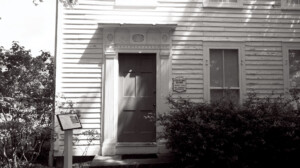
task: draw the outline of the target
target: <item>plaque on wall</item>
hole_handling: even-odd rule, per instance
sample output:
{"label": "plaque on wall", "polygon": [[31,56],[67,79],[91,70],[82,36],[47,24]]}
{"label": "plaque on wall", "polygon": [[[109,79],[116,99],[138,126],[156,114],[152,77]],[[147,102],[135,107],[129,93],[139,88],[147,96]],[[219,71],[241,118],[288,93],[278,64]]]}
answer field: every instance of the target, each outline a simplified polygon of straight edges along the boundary
{"label": "plaque on wall", "polygon": [[77,129],[82,128],[81,122],[80,121],[77,115],[78,114],[58,114],[57,116],[59,123],[60,126],[62,131],[74,129]]}
{"label": "plaque on wall", "polygon": [[173,78],[173,91],[176,92],[180,93],[181,92],[185,92],[186,90],[186,79],[184,77],[181,76]]}

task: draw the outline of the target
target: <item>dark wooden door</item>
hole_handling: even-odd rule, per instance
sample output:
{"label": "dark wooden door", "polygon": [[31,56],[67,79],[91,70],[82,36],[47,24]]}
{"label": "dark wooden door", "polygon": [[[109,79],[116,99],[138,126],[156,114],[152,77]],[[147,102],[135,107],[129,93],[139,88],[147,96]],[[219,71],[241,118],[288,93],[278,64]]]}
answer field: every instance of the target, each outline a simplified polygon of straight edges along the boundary
{"label": "dark wooden door", "polygon": [[155,117],[156,103],[156,58],[155,54],[119,54],[119,107],[118,130],[118,142],[156,142],[156,130],[155,123],[152,117]]}

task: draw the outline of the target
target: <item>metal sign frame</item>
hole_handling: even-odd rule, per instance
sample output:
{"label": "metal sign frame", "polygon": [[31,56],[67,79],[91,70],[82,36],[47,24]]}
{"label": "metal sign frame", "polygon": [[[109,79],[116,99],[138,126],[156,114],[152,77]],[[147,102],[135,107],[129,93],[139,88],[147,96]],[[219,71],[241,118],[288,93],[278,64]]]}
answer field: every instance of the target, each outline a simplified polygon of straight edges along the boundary
{"label": "metal sign frame", "polygon": [[60,114],[56,115],[58,119],[58,121],[62,131],[76,129],[81,129],[82,127],[82,125],[77,114]]}

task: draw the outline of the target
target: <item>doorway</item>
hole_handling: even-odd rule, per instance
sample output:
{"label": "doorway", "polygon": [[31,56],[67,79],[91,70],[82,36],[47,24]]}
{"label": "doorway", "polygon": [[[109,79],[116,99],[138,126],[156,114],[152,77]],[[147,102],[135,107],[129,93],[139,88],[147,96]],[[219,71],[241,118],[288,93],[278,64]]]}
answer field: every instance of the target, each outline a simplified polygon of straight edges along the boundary
{"label": "doorway", "polygon": [[119,53],[119,100],[118,121],[117,142],[156,142],[156,128],[155,124],[156,106],[156,54],[152,53]]}

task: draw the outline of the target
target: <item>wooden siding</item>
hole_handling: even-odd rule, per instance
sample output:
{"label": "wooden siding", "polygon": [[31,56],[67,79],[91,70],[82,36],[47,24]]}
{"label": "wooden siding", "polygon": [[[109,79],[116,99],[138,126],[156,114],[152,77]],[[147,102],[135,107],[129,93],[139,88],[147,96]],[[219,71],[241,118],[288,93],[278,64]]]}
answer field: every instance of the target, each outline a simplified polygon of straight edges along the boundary
{"label": "wooden siding", "polygon": [[[189,98],[194,101],[204,101],[203,76],[208,74],[203,74],[203,42],[245,42],[245,73],[245,86],[247,92],[255,91],[261,97],[267,96],[273,93],[283,94],[283,69],[282,42],[300,42],[300,10],[282,10],[280,0],[243,0],[243,7],[234,9],[226,8],[203,8],[201,0],[158,0],[158,6],[153,8],[138,8],[118,7],[114,6],[114,0],[78,0],[79,4],[71,8],[60,8],[59,22],[61,23],[59,38],[59,60],[57,72],[59,76],[59,90],[69,99],[78,103],[77,107],[81,112],[84,129],[94,129],[100,131],[101,125],[103,78],[102,73],[103,61],[102,30],[98,28],[98,23],[150,23],[177,24],[172,40],[172,77],[181,76],[187,78],[187,91],[183,93],[173,93],[175,97]],[[88,146],[87,142],[84,136],[80,137],[80,146]],[[99,139],[92,144],[99,147],[101,140]],[[80,131],[76,131],[80,135]]]}
{"label": "wooden siding", "polygon": [[[83,128],[78,130],[73,130],[74,138],[74,155],[80,156],[87,155],[96,155],[100,150],[101,124],[102,100],[103,62],[102,57],[103,53],[102,36],[101,30],[97,29],[97,22],[90,25],[82,24],[69,24],[65,23],[63,18],[64,16],[63,11],[65,10],[60,5],[59,12],[59,27],[60,29],[58,35],[58,57],[57,65],[58,81],[56,85],[59,93],[60,94],[67,99],[64,101],[71,101],[75,103],[75,109],[80,111],[80,118]],[[64,136],[63,132],[56,128],[58,135],[55,145],[55,155],[59,156],[63,154]],[[91,140],[91,137],[82,135],[86,131],[90,131],[92,130],[97,132],[97,137]]]}

